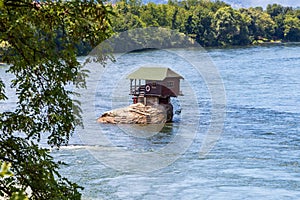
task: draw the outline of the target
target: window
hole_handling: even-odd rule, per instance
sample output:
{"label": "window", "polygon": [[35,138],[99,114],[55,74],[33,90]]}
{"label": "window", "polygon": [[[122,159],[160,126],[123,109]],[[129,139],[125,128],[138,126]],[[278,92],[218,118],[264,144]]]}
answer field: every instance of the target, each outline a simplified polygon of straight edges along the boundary
{"label": "window", "polygon": [[156,86],[156,82],[152,82],[151,86],[152,84],[152,88],[154,88],[155,90]]}
{"label": "window", "polygon": [[174,81],[168,81],[167,84],[168,89],[169,88],[173,88],[174,86]]}

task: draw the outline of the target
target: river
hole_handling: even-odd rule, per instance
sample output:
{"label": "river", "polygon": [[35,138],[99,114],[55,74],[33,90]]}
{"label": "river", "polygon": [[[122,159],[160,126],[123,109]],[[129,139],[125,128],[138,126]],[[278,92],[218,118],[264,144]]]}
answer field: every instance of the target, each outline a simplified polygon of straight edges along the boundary
{"label": "river", "polygon": [[[159,132],[150,137],[138,137],[133,134],[126,134],[126,127],[95,124],[94,137],[99,131],[101,126],[102,133],[115,145],[127,151],[132,151],[139,154],[158,151],[165,146],[173,143],[181,129],[187,122],[191,128],[192,140],[177,158],[148,172],[138,172],[119,170],[111,163],[102,160],[94,153],[104,149],[99,143],[90,144],[83,133],[79,131],[71,138],[70,145],[52,153],[55,159],[64,161],[68,164],[61,167],[61,173],[85,188],[83,192],[83,199],[262,199],[299,199],[300,193],[300,61],[300,44],[280,44],[272,45],[238,48],[216,49],[208,49],[208,54],[213,64],[217,69],[224,87],[226,96],[220,96],[226,100],[226,106],[223,131],[211,150],[203,157],[199,157],[199,151],[212,122],[212,99],[204,79],[198,78],[193,79],[193,67],[184,67],[188,61],[178,58],[178,54],[183,55],[187,54],[199,60],[204,53],[193,50],[177,49],[169,51],[157,51],[137,52],[121,56],[117,64],[105,71],[100,78],[102,83],[94,82],[96,90],[90,100],[92,117],[95,118],[106,110],[128,104],[130,97],[128,97],[129,83],[124,77],[131,69],[129,65],[145,65],[149,63],[161,64],[162,58],[164,63],[173,65],[177,71],[185,77],[182,83],[182,91],[188,95],[173,100],[174,108],[178,111],[174,119],[174,123],[168,124]],[[195,102],[200,111],[190,116],[187,99],[191,97]],[[120,73],[116,73],[120,66],[130,68]],[[0,73],[3,78],[7,76],[2,67]],[[126,98],[121,98],[123,94],[127,94]],[[14,105],[12,99],[8,104]],[[193,95],[187,90],[192,89]],[[140,162],[132,160],[127,162]],[[188,110],[187,115],[184,110]]]}

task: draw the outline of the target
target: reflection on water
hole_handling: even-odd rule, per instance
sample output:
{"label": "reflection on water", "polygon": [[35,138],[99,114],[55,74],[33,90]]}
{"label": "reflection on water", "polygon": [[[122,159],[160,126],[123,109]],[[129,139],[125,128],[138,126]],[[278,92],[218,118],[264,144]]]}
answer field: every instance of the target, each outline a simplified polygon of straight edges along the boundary
{"label": "reflection on water", "polygon": [[172,141],[178,130],[180,124],[172,123],[168,123],[164,124],[159,124],[137,125],[129,125],[121,124],[117,126],[111,127],[111,125],[100,125],[106,127],[107,126],[110,128],[106,128],[106,132],[104,132],[114,144],[114,145],[119,146],[126,147],[127,150],[136,151],[154,151],[165,146],[167,144]]}

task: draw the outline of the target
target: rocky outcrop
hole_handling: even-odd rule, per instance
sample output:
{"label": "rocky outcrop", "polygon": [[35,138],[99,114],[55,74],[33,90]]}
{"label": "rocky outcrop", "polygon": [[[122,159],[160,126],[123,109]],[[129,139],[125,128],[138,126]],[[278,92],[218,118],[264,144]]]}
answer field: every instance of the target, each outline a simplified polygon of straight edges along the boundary
{"label": "rocky outcrop", "polygon": [[145,105],[141,103],[136,103],[124,108],[117,109],[106,112],[100,117],[96,120],[100,123],[109,123],[116,124],[120,123],[125,124],[159,124],[164,123],[170,121],[172,121],[173,113],[173,106],[170,104]]}

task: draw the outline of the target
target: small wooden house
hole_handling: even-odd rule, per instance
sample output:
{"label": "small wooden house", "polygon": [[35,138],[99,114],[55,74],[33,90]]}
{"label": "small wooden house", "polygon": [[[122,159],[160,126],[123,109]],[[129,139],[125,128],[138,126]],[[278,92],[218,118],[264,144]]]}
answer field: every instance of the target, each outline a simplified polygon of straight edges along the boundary
{"label": "small wooden house", "polygon": [[130,95],[133,95],[133,103],[142,103],[146,105],[151,104],[149,105],[158,104],[170,104],[170,97],[176,97],[182,94],[180,90],[180,79],[183,79],[183,77],[175,72],[168,68],[162,67],[142,67],[127,76],[128,79],[130,79]]}

